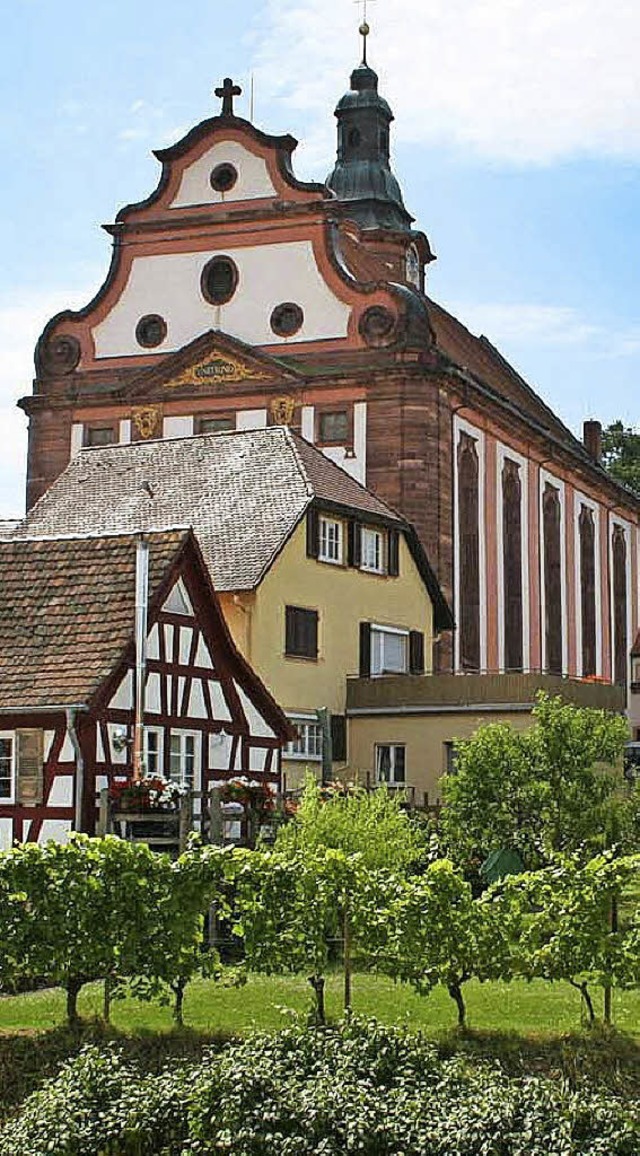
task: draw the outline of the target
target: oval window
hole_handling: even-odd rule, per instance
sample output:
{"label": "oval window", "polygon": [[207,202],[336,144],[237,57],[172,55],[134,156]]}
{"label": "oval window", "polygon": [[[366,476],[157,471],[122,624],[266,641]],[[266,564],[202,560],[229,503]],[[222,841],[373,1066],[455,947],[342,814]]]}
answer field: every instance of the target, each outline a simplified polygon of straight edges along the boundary
{"label": "oval window", "polygon": [[143,316],[138,322],[136,327],[135,334],[136,340],[141,347],[148,348],[154,348],[161,344],[165,338],[167,333],[167,326],[165,321],[160,315],[153,314]]}
{"label": "oval window", "polygon": [[201,290],[206,300],[215,305],[220,305],[229,301],[235,293],[238,281],[238,270],[231,258],[224,256],[215,256],[204,267],[201,278]]}
{"label": "oval window", "polygon": [[273,332],[279,336],[286,337],[291,336],[297,332],[302,326],[304,318],[303,310],[298,304],[290,302],[284,302],[275,307],[271,315],[270,324]]}
{"label": "oval window", "polygon": [[212,170],[210,177],[210,184],[213,189],[218,192],[223,193],[230,191],[237,182],[238,176],[237,171],[233,165],[229,163],[221,163]]}

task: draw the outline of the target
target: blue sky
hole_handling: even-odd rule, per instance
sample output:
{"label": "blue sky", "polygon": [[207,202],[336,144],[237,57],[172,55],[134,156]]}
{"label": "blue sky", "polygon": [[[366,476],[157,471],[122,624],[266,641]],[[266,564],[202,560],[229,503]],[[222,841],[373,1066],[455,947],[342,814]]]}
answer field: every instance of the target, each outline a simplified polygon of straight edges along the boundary
{"label": "blue sky", "polygon": [[[635,2],[594,0],[476,0],[378,0],[370,5],[370,57],[395,112],[394,165],[408,204],[439,258],[430,271],[429,291],[471,327],[492,339],[571,427],[577,430],[586,416],[637,423],[640,362],[640,79],[634,54],[640,35],[640,8]],[[179,9],[165,0],[110,1],[14,0],[4,9],[0,78],[0,144],[3,160],[0,188],[0,409],[5,451],[0,460],[0,517],[22,512],[26,421],[13,403],[31,389],[33,345],[47,318],[59,308],[85,304],[106,275],[111,241],[99,226],[113,219],[120,205],[145,197],[156,184],[159,168],[150,151],[176,139],[217,107],[211,91],[224,75],[232,75],[246,88],[237,111],[248,116],[249,76],[255,75],[255,123],[268,131],[289,131],[301,141],[295,162],[300,177],[325,177],[335,153],[333,108],[358,57],[358,8],[349,0],[236,0],[233,5],[195,0]]]}

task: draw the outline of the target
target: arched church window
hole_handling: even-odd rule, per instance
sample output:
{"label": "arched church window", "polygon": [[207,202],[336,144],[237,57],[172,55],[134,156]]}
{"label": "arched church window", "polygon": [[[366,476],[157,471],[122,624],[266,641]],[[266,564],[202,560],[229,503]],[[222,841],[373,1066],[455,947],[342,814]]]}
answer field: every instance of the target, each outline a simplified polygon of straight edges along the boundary
{"label": "arched church window", "polygon": [[585,505],[581,505],[579,519],[580,578],[582,645],[582,676],[587,677],[596,675],[596,600],[595,577],[595,528],[593,510]]}
{"label": "arched church window", "polygon": [[479,536],[479,463],[475,439],[464,433],[460,437],[457,454],[458,482],[459,593],[460,662],[462,670],[480,670],[480,593]]}
{"label": "arched church window", "polygon": [[235,293],[238,281],[238,269],[232,259],[226,256],[216,256],[205,265],[201,277],[201,288],[203,295],[211,304],[220,305],[229,301]]}
{"label": "arched church window", "polygon": [[563,665],[563,645],[562,630],[563,617],[562,594],[561,511],[559,489],[546,482],[542,500],[543,512],[543,568],[545,619],[543,626],[545,634],[545,665],[548,672],[562,675]]}
{"label": "arched church window", "polygon": [[504,665],[507,670],[520,671],[523,667],[523,609],[522,586],[522,495],[519,465],[514,461],[505,458],[502,474],[503,568]]}
{"label": "arched church window", "polygon": [[612,537],[612,563],[613,571],[612,578],[613,596],[614,654],[614,678],[616,683],[626,685],[628,661],[627,608],[627,547],[623,527],[615,524]]}

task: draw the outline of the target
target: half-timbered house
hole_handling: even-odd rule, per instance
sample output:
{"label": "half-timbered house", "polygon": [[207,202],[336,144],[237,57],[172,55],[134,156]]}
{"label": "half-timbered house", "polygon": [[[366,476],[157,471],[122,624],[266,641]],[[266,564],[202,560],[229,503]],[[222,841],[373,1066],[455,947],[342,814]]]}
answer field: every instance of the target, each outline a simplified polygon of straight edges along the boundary
{"label": "half-timbered house", "polygon": [[[204,792],[211,783],[244,773],[278,785],[281,747],[293,731],[279,707],[234,645],[194,534],[188,528],[140,533],[0,541],[0,849],[19,841],[64,840],[72,830],[95,831],[97,791],[131,772],[135,715],[136,666],[143,671],[144,695],[141,701],[145,769]],[[141,595],[146,607],[144,663],[135,645],[136,615],[139,626]],[[145,591],[135,581],[140,549],[147,555]]]}

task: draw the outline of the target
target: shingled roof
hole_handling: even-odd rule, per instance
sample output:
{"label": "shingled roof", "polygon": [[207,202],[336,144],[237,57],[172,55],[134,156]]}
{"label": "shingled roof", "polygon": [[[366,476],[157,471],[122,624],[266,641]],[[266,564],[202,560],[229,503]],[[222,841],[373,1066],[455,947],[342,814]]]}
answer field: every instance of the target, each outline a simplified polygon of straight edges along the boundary
{"label": "shingled roof", "polygon": [[[29,539],[0,541],[0,707],[3,711],[87,704],[104,680],[114,669],[134,635],[135,595],[135,537],[129,534],[107,537],[81,537],[38,540]],[[190,530],[176,530],[146,535],[149,546],[149,593],[151,602],[190,536]]]}
{"label": "shingled roof", "polygon": [[316,449],[283,426],[250,431],[212,434],[82,450],[29,513],[22,531],[32,536],[84,533],[129,532],[190,524],[195,532],[217,591],[254,589],[314,499],[348,507],[377,522],[405,525],[401,517]]}

